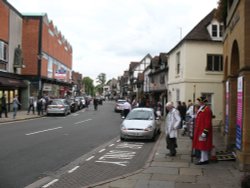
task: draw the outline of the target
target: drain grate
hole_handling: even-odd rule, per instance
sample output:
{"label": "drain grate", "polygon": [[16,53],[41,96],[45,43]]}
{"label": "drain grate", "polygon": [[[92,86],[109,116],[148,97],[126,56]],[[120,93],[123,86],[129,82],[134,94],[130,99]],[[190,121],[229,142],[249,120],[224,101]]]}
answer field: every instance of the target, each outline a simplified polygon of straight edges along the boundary
{"label": "drain grate", "polygon": [[236,154],[234,152],[224,151],[217,151],[216,153],[216,157],[218,161],[227,161],[236,160]]}

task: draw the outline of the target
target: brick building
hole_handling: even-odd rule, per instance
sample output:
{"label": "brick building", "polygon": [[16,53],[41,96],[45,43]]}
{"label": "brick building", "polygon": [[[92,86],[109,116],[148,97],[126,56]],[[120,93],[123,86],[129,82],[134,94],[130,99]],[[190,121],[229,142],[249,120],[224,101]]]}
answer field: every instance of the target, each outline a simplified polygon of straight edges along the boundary
{"label": "brick building", "polygon": [[26,68],[22,70],[22,75],[24,75],[26,79],[30,81],[30,94],[37,95],[42,95],[47,94],[53,97],[64,97],[71,89],[72,85],[71,81],[72,63],[72,47],[65,38],[58,30],[55,26],[52,21],[49,21],[47,15],[45,14],[36,15],[32,14],[33,15],[23,15],[23,53],[24,63],[26,66]]}
{"label": "brick building", "polygon": [[25,93],[27,89],[27,84],[25,83],[20,75],[21,71],[24,67],[22,59],[21,51],[22,41],[22,15],[11,5],[5,0],[1,0],[0,3],[0,63],[0,98],[5,94],[7,101],[7,108],[9,112],[12,108],[13,96],[18,95],[20,101],[22,102],[26,96]]}

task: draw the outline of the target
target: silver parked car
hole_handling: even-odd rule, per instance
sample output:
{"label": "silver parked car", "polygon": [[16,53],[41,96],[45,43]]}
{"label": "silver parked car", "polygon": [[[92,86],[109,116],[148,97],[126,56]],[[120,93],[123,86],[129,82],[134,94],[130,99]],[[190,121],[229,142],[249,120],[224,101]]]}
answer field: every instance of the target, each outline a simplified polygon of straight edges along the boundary
{"label": "silver parked car", "polygon": [[53,99],[50,105],[48,105],[47,110],[47,114],[48,116],[52,114],[62,114],[66,116],[66,115],[71,113],[70,105],[67,101],[66,99]]}
{"label": "silver parked car", "polygon": [[122,112],[123,110],[123,104],[127,101],[124,99],[118,99],[116,102],[114,109],[115,112]]}
{"label": "silver parked car", "polygon": [[131,138],[132,139],[148,139],[155,140],[155,138],[160,132],[160,123],[155,115],[154,110],[151,108],[134,108],[134,109],[130,111],[127,117],[123,121],[120,127],[120,139],[122,140]]}

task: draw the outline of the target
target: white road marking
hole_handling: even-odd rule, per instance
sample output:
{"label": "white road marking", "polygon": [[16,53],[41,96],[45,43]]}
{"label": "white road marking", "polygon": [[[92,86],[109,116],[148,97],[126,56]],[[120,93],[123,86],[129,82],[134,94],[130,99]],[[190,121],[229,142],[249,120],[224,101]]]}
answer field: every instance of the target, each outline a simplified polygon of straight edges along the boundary
{"label": "white road marking", "polygon": [[93,158],[95,157],[93,156],[92,156],[87,159],[85,160],[88,161],[89,161]]}
{"label": "white road marking", "polygon": [[126,164],[130,163],[127,161],[114,162],[108,161],[96,161],[94,162],[103,163],[107,163],[114,164],[122,166],[128,166]]}
{"label": "white road marking", "polygon": [[42,188],[46,188],[52,185],[58,181],[58,179],[55,179],[53,180],[49,183],[43,186],[42,187]]}
{"label": "white road marking", "polygon": [[115,141],[118,142],[120,142],[120,140]]}
{"label": "white road marking", "polygon": [[111,144],[111,145],[108,146],[111,147],[115,144]]}
{"label": "white road marking", "polygon": [[106,150],[107,149],[103,149],[98,152],[100,153]]}
{"label": "white road marking", "polygon": [[80,166],[77,166],[72,169],[67,172],[70,173],[71,173],[78,169]]}
{"label": "white road marking", "polygon": [[75,125],[83,123],[89,121],[93,120],[92,119],[88,119],[86,120],[74,123]]}
{"label": "white road marking", "polygon": [[73,116],[78,116],[79,114],[78,113],[74,113],[74,114],[71,115]]}
{"label": "white road marking", "polygon": [[26,136],[32,135],[45,132],[52,131],[54,130],[64,128],[62,127],[55,127],[57,128],[53,128],[39,131],[26,134]]}
{"label": "white road marking", "polygon": [[124,148],[137,149],[141,149],[143,147],[143,143],[137,143],[139,144],[135,143],[122,143],[118,145],[117,146],[116,148],[120,149]]}
{"label": "white road marking", "polygon": [[112,150],[110,151],[101,157],[100,156],[99,160],[114,159],[129,159],[129,160],[133,158],[136,154],[136,152],[130,151],[124,151],[116,150]]}

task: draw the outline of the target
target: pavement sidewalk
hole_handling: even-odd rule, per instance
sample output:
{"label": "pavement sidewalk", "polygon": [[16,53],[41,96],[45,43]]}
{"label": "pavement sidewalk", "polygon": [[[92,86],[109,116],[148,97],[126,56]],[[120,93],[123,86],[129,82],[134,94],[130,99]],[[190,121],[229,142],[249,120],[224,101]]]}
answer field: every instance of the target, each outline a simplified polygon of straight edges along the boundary
{"label": "pavement sidewalk", "polygon": [[[225,161],[211,162],[206,165],[197,165],[191,162],[191,139],[187,136],[183,136],[179,133],[177,141],[178,143],[177,156],[173,157],[165,156],[168,151],[166,148],[165,137],[164,133],[162,133],[156,144],[156,145],[152,154],[144,168],[133,173],[129,174],[92,185],[87,187],[104,188],[240,188],[240,182],[245,172],[240,172],[236,167],[236,161]],[[2,113],[2,118],[0,118],[0,124],[2,123],[42,117],[32,113],[28,116],[27,111],[18,111],[15,119],[13,119],[13,112],[8,112],[8,118],[5,118]],[[213,143],[218,151],[225,149],[223,137],[217,128],[213,130]]]}
{"label": "pavement sidewalk", "polygon": [[[144,169],[126,177],[121,177],[118,179],[97,184],[90,187],[101,188],[241,188],[240,183],[241,179],[244,175],[244,173],[239,171],[236,167],[236,161],[225,161],[211,162],[206,165],[195,165],[196,159],[192,164],[191,159],[191,139],[186,136],[178,135],[178,140],[177,157],[166,157],[165,154],[167,153],[164,132],[159,139],[152,159]],[[218,150],[224,150],[223,138],[218,130],[219,129],[214,129],[214,138],[213,142]]]}
{"label": "pavement sidewalk", "polygon": [[[36,112],[34,115],[31,111],[28,115],[27,112],[27,111],[20,110],[18,111],[17,112],[15,119],[13,119],[13,112],[8,112],[8,117],[6,118],[4,113],[2,113],[2,117],[0,119],[0,124],[2,123],[9,122],[18,121],[28,119],[39,118],[43,116],[43,115],[38,116]],[[46,114],[45,112],[44,115]]]}

